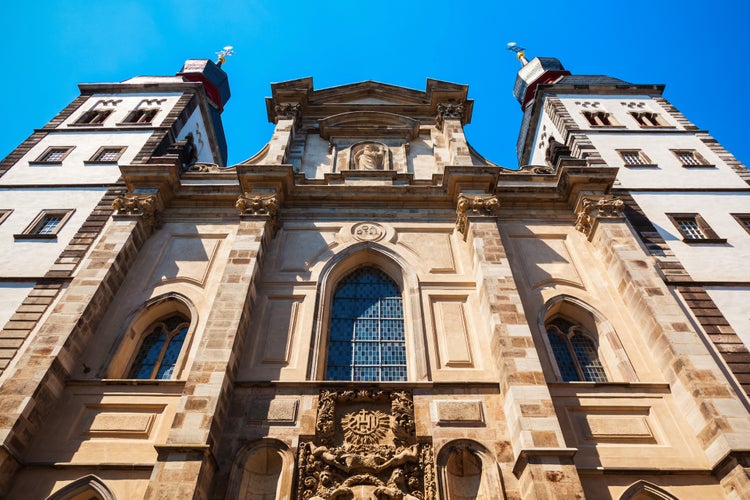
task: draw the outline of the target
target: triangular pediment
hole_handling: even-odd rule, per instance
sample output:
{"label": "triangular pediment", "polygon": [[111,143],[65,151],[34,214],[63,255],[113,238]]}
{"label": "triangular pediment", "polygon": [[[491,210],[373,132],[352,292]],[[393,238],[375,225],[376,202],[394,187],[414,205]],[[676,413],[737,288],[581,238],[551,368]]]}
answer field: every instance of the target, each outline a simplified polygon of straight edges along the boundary
{"label": "triangular pediment", "polygon": [[314,91],[310,97],[309,104],[318,105],[363,104],[368,105],[372,104],[393,105],[424,105],[429,103],[429,98],[426,92],[373,81],[366,81],[358,83],[348,84]]}

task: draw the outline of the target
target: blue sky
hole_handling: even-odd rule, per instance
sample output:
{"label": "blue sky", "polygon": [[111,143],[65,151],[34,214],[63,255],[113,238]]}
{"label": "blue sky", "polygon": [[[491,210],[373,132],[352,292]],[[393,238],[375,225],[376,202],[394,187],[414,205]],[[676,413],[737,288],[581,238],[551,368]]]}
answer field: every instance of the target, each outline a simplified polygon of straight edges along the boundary
{"label": "blue sky", "polygon": [[573,74],[606,74],[634,83],[666,83],[665,97],[702,129],[706,129],[743,162],[750,163],[750,139],[741,125],[750,110],[745,90],[750,74],[747,52],[750,48],[750,7],[743,1],[670,1],[589,2],[415,1],[246,1],[202,2],[187,0],[132,1],[70,0],[60,1],[2,2],[0,17],[5,74],[0,83],[6,101],[0,109],[0,157],[4,156],[78,95],[77,83],[120,81],[136,75],[173,75],[188,58],[212,58],[225,45],[234,45],[236,53],[225,66],[233,95],[223,114],[231,165],[255,154],[271,136],[272,126],[267,123],[264,97],[270,94],[270,83],[312,75],[317,89],[370,79],[423,90],[428,77],[469,85],[469,96],[475,100],[473,122],[465,128],[468,140],[477,151],[500,165],[516,169],[515,144],[522,112],[511,94],[518,63],[504,45],[510,40],[526,46],[528,55],[558,57]]}

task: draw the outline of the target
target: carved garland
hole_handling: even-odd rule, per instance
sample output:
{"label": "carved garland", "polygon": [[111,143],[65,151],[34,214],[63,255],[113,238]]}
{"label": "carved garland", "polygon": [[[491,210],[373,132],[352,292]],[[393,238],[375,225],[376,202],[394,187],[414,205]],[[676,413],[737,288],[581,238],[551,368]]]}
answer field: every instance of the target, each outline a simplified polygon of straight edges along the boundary
{"label": "carved garland", "polygon": [[[390,391],[375,389],[355,390],[322,390],[320,394],[314,440],[300,443],[297,461],[298,473],[298,498],[308,500],[351,498],[357,493],[371,495],[376,499],[430,500],[436,498],[433,455],[431,444],[416,442],[413,401],[411,391]],[[342,408],[337,422],[337,406]]]}
{"label": "carved garland", "polygon": [[603,218],[609,218],[609,219],[622,217],[622,213],[625,207],[624,202],[618,198],[603,198],[599,199],[591,198],[583,198],[581,205],[581,209],[577,212],[576,229],[585,234],[587,238],[591,238],[597,220]]}
{"label": "carved garland", "polygon": [[499,207],[499,202],[496,196],[492,195],[480,195],[468,196],[461,194],[458,198],[456,211],[457,215],[456,229],[466,238],[468,232],[469,222],[469,216],[493,216]]}
{"label": "carved garland", "polygon": [[140,217],[144,227],[149,234],[152,231],[158,222],[159,213],[156,208],[157,204],[157,199],[155,194],[126,194],[116,197],[112,204],[113,209],[116,211],[116,215],[122,217]]}

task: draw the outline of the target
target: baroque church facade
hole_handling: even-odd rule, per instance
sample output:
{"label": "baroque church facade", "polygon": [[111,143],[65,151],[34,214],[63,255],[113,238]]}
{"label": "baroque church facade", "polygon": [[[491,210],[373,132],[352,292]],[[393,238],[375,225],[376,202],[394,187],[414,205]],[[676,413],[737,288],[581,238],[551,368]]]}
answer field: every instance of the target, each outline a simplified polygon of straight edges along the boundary
{"label": "baroque church facade", "polygon": [[429,79],[423,91],[367,81],[317,91],[309,78],[273,84],[265,104],[275,132],[259,154],[229,167],[220,114],[230,95],[227,74],[210,60],[188,60],[177,75],[80,86],[81,95],[0,163],[0,423],[0,495],[6,498],[97,499],[127,498],[340,499],[746,498],[750,496],[749,327],[746,310],[749,278],[740,258],[750,250],[750,190],[746,168],[662,97],[663,86],[631,84],[611,77],[572,75],[554,58],[535,58],[520,69],[514,91],[524,113],[518,144],[519,171],[496,166],[470,147],[463,133],[474,108],[467,86]]}

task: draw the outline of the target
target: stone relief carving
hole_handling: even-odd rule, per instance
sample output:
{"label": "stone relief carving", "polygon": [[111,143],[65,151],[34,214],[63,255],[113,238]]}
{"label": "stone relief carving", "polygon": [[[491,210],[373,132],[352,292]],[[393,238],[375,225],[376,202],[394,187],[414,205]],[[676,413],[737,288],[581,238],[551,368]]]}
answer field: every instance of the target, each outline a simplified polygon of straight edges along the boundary
{"label": "stone relief carving", "polygon": [[464,111],[464,107],[463,103],[451,102],[446,102],[437,104],[437,109],[436,124],[439,129],[443,128],[444,121],[447,119],[461,119]]}
{"label": "stone relief carving", "polygon": [[383,238],[385,234],[385,229],[380,224],[374,223],[358,223],[352,226],[351,231],[352,234],[355,239],[361,241],[377,241]]}
{"label": "stone relief carving", "polygon": [[146,230],[150,232],[154,229],[158,222],[157,200],[155,194],[124,194],[114,199],[112,206],[116,211],[118,216],[125,216],[140,217]]}
{"label": "stone relief carving", "polygon": [[499,207],[499,202],[496,196],[492,195],[477,195],[469,196],[461,194],[458,198],[457,205],[457,216],[456,229],[466,237],[469,224],[468,216],[489,216],[493,215]]}
{"label": "stone relief carving", "polygon": [[297,103],[290,103],[280,103],[275,105],[274,110],[277,120],[282,119],[299,119],[302,115],[302,108],[301,104]]}
{"label": "stone relief carving", "polygon": [[350,169],[355,170],[370,171],[391,170],[390,160],[388,148],[382,144],[374,142],[367,142],[354,145],[351,151],[351,160]]}
{"label": "stone relief carving", "polygon": [[390,391],[375,389],[345,390],[326,390],[320,392],[314,440],[300,443],[297,461],[298,473],[298,498],[308,500],[345,498],[350,499],[405,499],[429,500],[435,498],[434,460],[431,443],[417,441],[415,430],[413,399],[410,391]]}
{"label": "stone relief carving", "polygon": [[591,237],[596,220],[602,218],[621,218],[625,205],[621,199],[615,198],[603,198],[599,199],[591,198],[583,198],[581,205],[581,209],[577,212],[576,229],[584,233],[587,237]]}
{"label": "stone relief carving", "polygon": [[274,229],[278,222],[278,216],[279,200],[276,194],[261,195],[251,196],[248,192],[238,197],[235,207],[240,213],[240,216],[267,217],[271,228]]}

